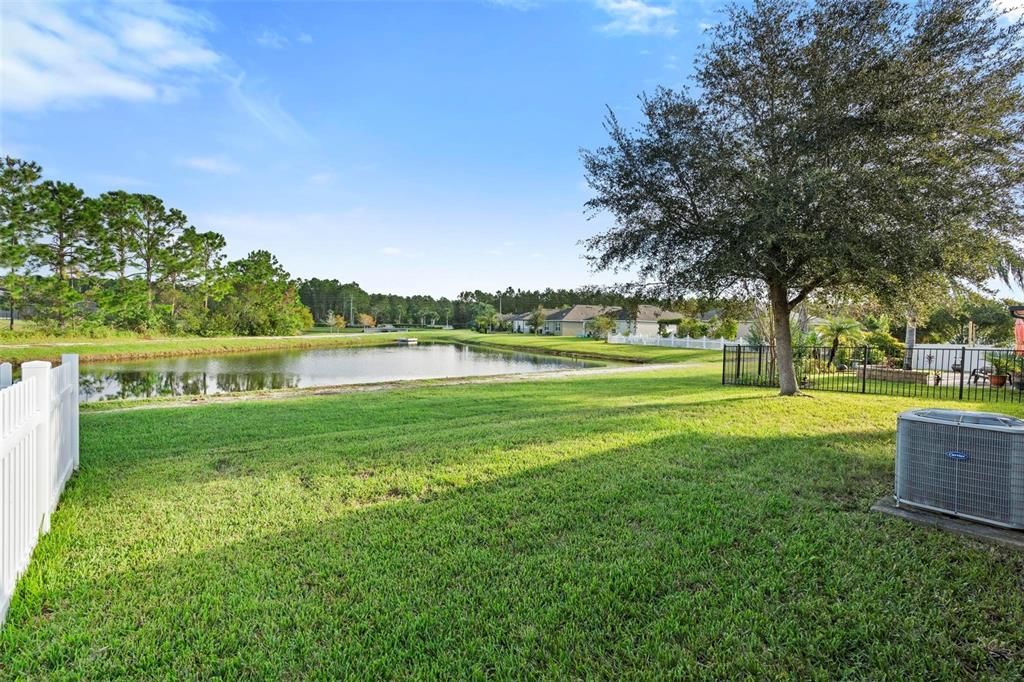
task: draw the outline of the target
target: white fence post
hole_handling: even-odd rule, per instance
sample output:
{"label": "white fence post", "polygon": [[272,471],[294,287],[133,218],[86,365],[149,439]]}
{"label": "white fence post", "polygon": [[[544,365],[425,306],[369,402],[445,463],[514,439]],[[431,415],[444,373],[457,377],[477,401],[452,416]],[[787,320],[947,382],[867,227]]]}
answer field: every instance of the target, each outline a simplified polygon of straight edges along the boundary
{"label": "white fence post", "polygon": [[11,363],[0,363],[0,389],[5,388],[12,385],[13,379],[12,380],[13,374]]}
{"label": "white fence post", "polygon": [[[51,515],[57,505],[64,487],[78,463],[79,452],[78,379],[78,356],[64,355],[61,366],[54,369],[49,362],[29,362],[21,365],[22,382],[0,386],[0,626],[3,621],[18,578],[27,567],[39,537],[49,531]],[[5,380],[11,376],[10,364],[2,369]]]}
{"label": "white fence post", "polygon": [[53,444],[51,435],[52,427],[51,421],[52,417],[51,403],[52,399],[51,363],[42,361],[33,361],[22,364],[22,375],[24,381],[35,380],[36,409],[39,413],[35,436],[36,442],[36,457],[39,468],[38,491],[38,502],[40,506],[37,517],[42,519],[40,533],[48,533],[50,526],[50,513],[53,476]]}
{"label": "white fence post", "polygon": [[71,431],[68,435],[70,446],[72,450],[73,466],[74,470],[78,470],[80,461],[79,436],[79,356],[75,354],[65,354],[61,356],[62,365],[68,365],[73,367],[73,383],[69,391],[69,395],[63,407],[69,410],[68,423]]}

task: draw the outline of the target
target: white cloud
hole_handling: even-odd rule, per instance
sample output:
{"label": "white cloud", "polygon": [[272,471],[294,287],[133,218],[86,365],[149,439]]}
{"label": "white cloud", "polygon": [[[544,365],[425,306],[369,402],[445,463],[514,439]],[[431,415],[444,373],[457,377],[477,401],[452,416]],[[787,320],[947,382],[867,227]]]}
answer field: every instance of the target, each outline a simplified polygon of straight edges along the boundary
{"label": "white cloud", "polygon": [[183,166],[209,173],[225,175],[235,174],[240,171],[240,167],[236,164],[222,157],[214,156],[198,156],[183,159],[179,162]]}
{"label": "white cloud", "polygon": [[313,41],[313,37],[308,33],[302,32],[298,34],[297,39],[298,42],[304,44],[311,44]]}
{"label": "white cloud", "polygon": [[257,87],[232,60],[208,47],[203,36],[214,27],[207,15],[160,0],[141,2],[88,3],[12,2],[2,4],[0,31],[0,110],[34,111],[57,107],[81,106],[105,100],[174,102],[186,95],[197,93],[199,84],[213,82],[222,88],[229,103],[285,143],[309,140],[308,135],[275,96]]}
{"label": "white cloud", "polygon": [[396,247],[391,246],[387,246],[382,248],[379,250],[382,255],[391,256],[397,256],[402,254],[404,252],[402,250]]}
{"label": "white cloud", "polygon": [[222,57],[205,45],[203,33],[211,28],[210,21],[200,13],[157,1],[144,3],[90,4],[4,3],[0,32],[2,58],[0,62],[0,85],[3,95],[0,107],[10,110],[39,110],[53,105],[70,106],[107,98],[135,101],[157,100],[175,96],[186,88],[191,77],[198,73],[212,71]]}
{"label": "white cloud", "polygon": [[261,46],[272,49],[281,49],[288,46],[289,40],[285,37],[269,29],[264,29],[255,39],[256,43]]}
{"label": "white cloud", "polygon": [[611,21],[601,26],[601,30],[613,34],[649,34],[672,35],[677,32],[674,22],[676,12],[675,8],[670,6],[650,4],[642,0],[597,0],[597,6],[611,17]]}
{"label": "white cloud", "polygon": [[992,0],[993,4],[997,10],[1005,12],[1008,18],[1015,20],[1024,16],[1024,0]]}
{"label": "white cloud", "polygon": [[278,97],[260,89],[255,82],[247,78],[244,72],[236,77],[229,77],[228,97],[232,104],[256,121],[279,140],[285,142],[294,142],[309,141],[309,136],[299,123],[293,118],[281,104]]}

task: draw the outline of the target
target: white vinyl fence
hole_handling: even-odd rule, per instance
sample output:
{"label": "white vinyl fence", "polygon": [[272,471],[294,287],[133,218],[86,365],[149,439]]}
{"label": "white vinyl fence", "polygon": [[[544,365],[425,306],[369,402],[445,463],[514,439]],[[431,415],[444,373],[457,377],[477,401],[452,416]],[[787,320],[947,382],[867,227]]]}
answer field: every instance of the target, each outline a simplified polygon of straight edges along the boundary
{"label": "white vinyl fence", "polygon": [[[962,371],[969,376],[977,369],[990,368],[990,364],[986,356],[988,352],[1004,352],[1008,349],[989,345],[979,345],[969,346],[950,344],[915,344],[912,351],[912,368],[920,370],[951,371],[953,364],[964,364]],[[964,348],[970,349],[961,353]]]}
{"label": "white vinyl fence", "polygon": [[613,344],[639,345],[689,349],[704,349],[721,350],[724,345],[745,345],[745,340],[727,340],[723,338],[716,339],[704,337],[700,338],[683,337],[679,338],[672,336],[667,337],[630,335],[631,336],[609,335],[607,339],[608,343]]}
{"label": "white vinyl fence", "polygon": [[51,514],[56,507],[66,483],[79,463],[78,355],[63,355],[61,364],[54,369],[49,362],[28,362],[21,365],[21,381],[12,384],[12,367],[9,363],[0,364],[0,626],[3,621],[18,578],[27,567],[39,537],[49,531]]}

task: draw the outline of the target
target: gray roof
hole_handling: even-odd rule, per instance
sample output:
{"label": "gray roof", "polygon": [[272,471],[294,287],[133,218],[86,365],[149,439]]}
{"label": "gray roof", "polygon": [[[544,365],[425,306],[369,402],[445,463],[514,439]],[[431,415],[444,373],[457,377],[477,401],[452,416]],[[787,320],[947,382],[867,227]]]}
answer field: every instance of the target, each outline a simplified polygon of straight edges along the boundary
{"label": "gray roof", "polygon": [[[628,310],[619,306],[581,305],[575,305],[568,308],[561,309],[546,317],[547,321],[582,322],[591,320],[604,314],[617,320],[628,320],[632,319]],[[679,313],[664,310],[657,306],[649,305],[639,305],[636,312],[636,320],[642,322],[672,321],[684,317]]]}
{"label": "gray roof", "polygon": [[[533,316],[535,311],[526,311],[528,312],[519,313],[512,315],[510,319],[512,320],[529,321]],[[556,309],[541,308],[542,316],[546,319],[552,313],[556,312]]]}
{"label": "gray roof", "polygon": [[550,315],[545,319],[549,321],[580,322],[591,320],[603,314],[610,314],[618,308],[596,305],[575,305],[568,308],[559,310]]}
{"label": "gray roof", "polygon": [[[670,321],[682,319],[683,315],[679,313],[664,310],[658,306],[644,304],[638,306],[636,313],[636,321],[641,322],[647,322]],[[630,320],[631,318],[628,310],[623,308],[616,308],[616,312],[612,315],[618,320]]]}

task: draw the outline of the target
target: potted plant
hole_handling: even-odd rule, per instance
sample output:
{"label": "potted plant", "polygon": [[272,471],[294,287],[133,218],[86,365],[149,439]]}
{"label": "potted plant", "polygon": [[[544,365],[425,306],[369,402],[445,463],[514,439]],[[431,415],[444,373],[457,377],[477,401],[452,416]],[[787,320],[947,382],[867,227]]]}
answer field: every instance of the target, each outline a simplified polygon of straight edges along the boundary
{"label": "potted plant", "polygon": [[992,367],[992,373],[990,377],[990,385],[995,388],[999,388],[1004,386],[1011,375],[1015,364],[1012,357],[1007,354],[991,353],[986,356],[986,359]]}

